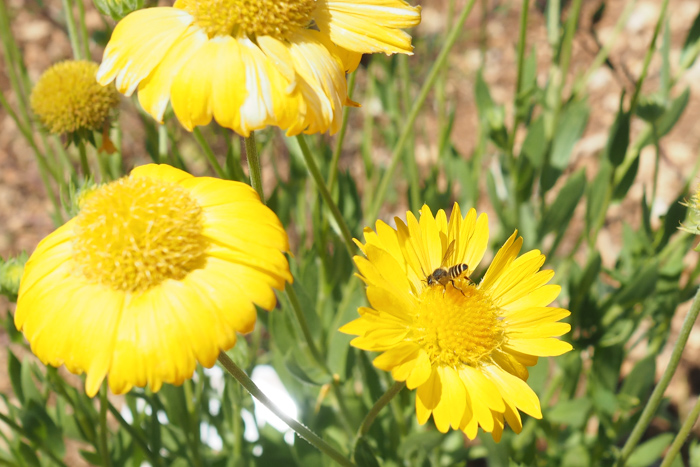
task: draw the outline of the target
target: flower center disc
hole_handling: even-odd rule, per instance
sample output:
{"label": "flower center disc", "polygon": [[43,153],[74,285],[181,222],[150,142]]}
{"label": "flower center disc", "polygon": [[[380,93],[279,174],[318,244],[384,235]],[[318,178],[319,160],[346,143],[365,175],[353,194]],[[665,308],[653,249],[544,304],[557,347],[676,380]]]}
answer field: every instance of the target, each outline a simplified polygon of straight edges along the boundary
{"label": "flower center disc", "polygon": [[74,273],[83,277],[90,282],[106,285],[116,290],[131,292],[144,291],[168,279],[181,280],[192,270],[203,267],[208,243],[203,234],[203,210],[184,188],[172,183],[144,177],[126,177],[99,188],[86,199],[75,221],[73,244]]}
{"label": "flower center disc", "polygon": [[498,309],[485,294],[465,279],[456,279],[454,287],[451,283],[444,287],[438,284],[424,288],[420,296],[421,304],[414,321],[414,334],[418,343],[428,352],[432,363],[458,368],[463,365],[475,365],[501,344],[503,337],[503,333],[498,315]]}
{"label": "flower center disc", "polygon": [[183,0],[183,8],[195,17],[197,24],[205,30],[210,38],[217,36],[231,35],[239,32],[251,37],[268,35],[281,39],[286,37],[290,32],[305,27],[310,23],[315,6],[315,0]]}

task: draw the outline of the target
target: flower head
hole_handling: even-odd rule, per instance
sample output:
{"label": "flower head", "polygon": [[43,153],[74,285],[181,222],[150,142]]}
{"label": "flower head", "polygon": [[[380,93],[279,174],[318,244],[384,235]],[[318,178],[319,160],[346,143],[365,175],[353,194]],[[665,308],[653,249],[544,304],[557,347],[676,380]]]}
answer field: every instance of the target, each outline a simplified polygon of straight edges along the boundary
{"label": "flower head", "polygon": [[362,53],[411,53],[410,36],[400,29],[416,25],[420,20],[420,9],[412,7],[402,0],[177,0],[173,7],[148,8],[131,13],[117,25],[106,49],[98,74],[99,83],[107,84],[114,80],[119,91],[129,96],[138,88],[138,97],[143,109],[161,122],[169,100],[178,119],[188,129],[208,124],[214,117],[219,124],[246,136],[252,131],[271,125],[285,129],[288,135],[339,130],[342,106],[353,103],[347,99],[345,73],[356,68]]}
{"label": "flower head", "polygon": [[119,95],[112,85],[107,87],[98,84],[95,79],[98,67],[97,63],[81,60],[67,60],[54,65],[44,72],[32,91],[30,98],[30,104],[33,111],[42,123],[51,133],[60,134],[74,133],[82,130],[97,131],[102,130],[111,110],[119,105]]}
{"label": "flower head", "polygon": [[570,324],[556,322],[570,314],[568,310],[547,306],[559,295],[560,287],[546,284],[553,276],[553,271],[539,271],[546,258],[535,249],[518,257],[522,242],[515,232],[496,255],[482,280],[477,285],[469,277],[482,259],[488,244],[488,228],[486,214],[478,216],[472,208],[464,219],[455,203],[449,222],[443,209],[434,218],[427,205],[422,208],[420,222],[409,211],[406,223],[396,217],[397,230],[380,221],[376,224],[376,232],[365,228],[365,244],[358,243],[366,257],[354,257],[361,276],[367,285],[367,296],[371,306],[358,309],[361,317],[343,326],[340,331],[359,336],[350,343],[355,347],[382,353],[373,361],[376,367],[391,372],[395,380],[406,382],[408,389],[416,389],[416,411],[419,423],[424,424],[432,415],[438,430],[460,429],[472,440],[480,426],[499,441],[504,427],[504,419],[517,433],[523,428],[518,409],[536,418],[542,418],[538,397],[526,382],[528,375],[527,367],[535,364],[539,356],[556,356],[571,350],[570,344],[555,338],[569,332]]}
{"label": "flower head", "polygon": [[46,364],[65,365],[72,373],[87,373],[86,392],[94,396],[106,375],[112,392],[119,394],[147,384],[156,392],[164,382],[178,384],[191,377],[197,362],[211,368],[220,351],[234,347],[237,332],[251,332],[256,322],[255,304],[270,311],[277,302],[272,288],[280,290],[292,279],[284,253],[288,248],[288,238],[276,214],[262,204],[256,192],[246,184],[204,177],[198,178],[170,166],[153,164],[135,168],[129,176],[88,192],[77,216],[43,240],[27,262],[20,286],[15,323],[29,341],[33,352]]}

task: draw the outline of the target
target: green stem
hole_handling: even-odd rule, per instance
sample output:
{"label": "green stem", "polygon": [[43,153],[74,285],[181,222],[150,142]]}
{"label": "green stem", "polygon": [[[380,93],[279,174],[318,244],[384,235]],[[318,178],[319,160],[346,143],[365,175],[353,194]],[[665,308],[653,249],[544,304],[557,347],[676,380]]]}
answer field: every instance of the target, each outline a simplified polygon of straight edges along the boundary
{"label": "green stem", "polygon": [[676,342],[674,346],[670,360],[658,384],[657,384],[633,430],[622,449],[619,460],[616,465],[618,467],[623,467],[636,446],[642,437],[647,427],[651,422],[657,409],[663,398],[664,393],[670,382],[680,361],[684,348],[694,324],[700,311],[700,288],[696,293],[688,313],[685,319]]}
{"label": "green stem", "polygon": [[324,368],[327,373],[331,374],[326,362],[318,350],[312,336],[306,319],[302,309],[297,295],[293,287],[293,284],[286,284],[285,292],[289,300],[296,319],[300,327],[305,340],[313,357],[320,366]]}
{"label": "green stem", "polygon": [[688,415],[676,437],[667,452],[660,467],[671,467],[676,456],[680,451],[691,431],[700,414],[700,399],[698,399],[691,411]]}
{"label": "green stem", "polygon": [[91,60],[91,55],[89,45],[89,36],[86,25],[85,18],[85,9],[84,5],[82,1],[78,0],[77,3],[79,15],[79,19],[81,42],[82,42],[84,58],[87,60]]}
{"label": "green stem", "polygon": [[357,433],[356,438],[362,437],[368,433],[374,421],[381,410],[399,393],[405,388],[405,382],[395,382],[373,406],[365,417]]}
{"label": "green stem", "polygon": [[82,173],[85,178],[89,177],[91,174],[89,165],[87,157],[86,147],[84,142],[81,138],[78,143],[78,147],[81,167]]}
{"label": "green stem", "polygon": [[168,138],[167,127],[163,124],[158,126],[158,150],[156,163],[159,164],[163,163],[166,159],[168,155]]}
{"label": "green stem", "polygon": [[[421,208],[420,183],[417,164],[415,159],[414,144],[408,144],[404,151],[404,163],[406,167],[406,172],[409,184],[409,206],[412,211],[416,211]],[[402,83],[400,92],[401,96],[403,111],[408,112],[411,105],[410,88],[412,81],[408,64],[408,58],[405,54],[398,57],[399,72]],[[414,125],[410,127],[410,135],[414,136],[415,143]]]}
{"label": "green stem", "polygon": [[422,87],[405,122],[403,129],[393,150],[390,162],[379,184],[377,191],[373,196],[374,200],[365,219],[373,223],[379,212],[380,207],[383,202],[390,183],[392,182],[395,169],[402,154],[403,148],[412,132],[412,129],[419,112],[422,107],[442,68],[446,64],[449,53],[463,29],[464,24],[475,3],[475,0],[469,0],[449,34]]}
{"label": "green stem", "polygon": [[255,398],[285,423],[301,437],[339,464],[346,467],[355,467],[355,465],[334,448],[308,428],[291,417],[278,408],[257,386],[248,376],[247,374],[234,363],[226,353],[221,352],[218,359],[220,364]]}
{"label": "green stem", "polygon": [[155,455],[150,449],[147,444],[143,439],[143,435],[136,430],[137,425],[133,425],[133,426],[126,421],[118,410],[110,403],[108,403],[108,409],[112,415],[117,421],[119,424],[131,437],[148,458],[150,463],[156,466],[162,466],[162,461],[161,457]]}
{"label": "green stem", "polygon": [[210,165],[217,175],[218,176],[223,179],[226,179],[226,175],[218,161],[215,156],[213,151],[204,137],[198,127],[194,127],[193,134],[196,140],[202,149]]}
{"label": "green stem", "polygon": [[79,44],[75,21],[73,14],[73,4],[72,0],[62,0],[69,37],[74,59],[79,60],[83,58]]}
{"label": "green stem", "polygon": [[108,400],[107,399],[107,387],[105,382],[100,390],[100,415],[99,419],[100,425],[100,435],[99,439],[100,445],[100,453],[105,467],[111,467],[112,464],[108,444],[108,437],[109,433],[107,423]]}
{"label": "green stem", "polygon": [[[346,135],[349,117],[349,114],[351,107],[345,106],[343,110],[343,120],[337,137],[335,146],[330,165],[328,180],[328,189],[332,194],[337,178],[338,166],[344,140]],[[352,100],[357,74],[356,70],[350,74],[348,82],[348,98]]]}
{"label": "green stem", "polygon": [[308,147],[303,135],[297,135],[297,140],[301,149],[302,154],[308,170],[312,176],[316,186],[329,209],[339,228],[350,258],[354,255],[355,248],[350,231],[339,209],[333,199],[325,183],[318,167]]}
{"label": "green stem", "polygon": [[189,428],[190,433],[187,437],[192,453],[193,461],[193,465],[197,467],[203,466],[199,450],[200,440],[198,418],[196,408],[194,404],[194,399],[192,389],[192,380],[186,380],[183,385],[185,398],[186,407],[188,414]]}
{"label": "green stem", "polygon": [[521,9],[519,32],[519,38],[517,50],[517,72],[515,92],[515,106],[513,126],[509,136],[508,147],[508,154],[511,159],[514,159],[513,150],[517,129],[520,123],[519,100],[522,84],[524,65],[524,58],[526,46],[526,40],[527,24],[529,9],[529,0],[524,0]]}
{"label": "green stem", "polygon": [[254,132],[251,131],[249,136],[244,138],[246,155],[249,171],[251,185],[256,191],[260,197],[261,201],[265,203],[264,191],[263,189],[261,165],[256,143]]}
{"label": "green stem", "polygon": [[634,114],[639,97],[642,89],[642,85],[647,75],[650,62],[654,54],[656,47],[656,41],[665,18],[669,0],[664,0],[661,7],[650,45],[647,51],[644,59],[642,71],[637,81],[634,94],[631,100],[630,107],[630,113]]}

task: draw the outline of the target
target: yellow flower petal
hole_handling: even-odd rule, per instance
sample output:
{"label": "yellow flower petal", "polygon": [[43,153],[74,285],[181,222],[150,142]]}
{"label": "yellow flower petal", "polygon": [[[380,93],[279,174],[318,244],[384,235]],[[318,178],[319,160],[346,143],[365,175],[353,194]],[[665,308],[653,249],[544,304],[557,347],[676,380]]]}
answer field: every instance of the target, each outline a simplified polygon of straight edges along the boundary
{"label": "yellow flower petal", "polygon": [[402,0],[318,0],[317,4],[316,21],[322,31],[328,33],[333,42],[347,49],[362,53],[383,52],[387,54],[400,53],[412,54],[411,37],[399,29],[415,26],[420,22],[420,7],[411,7]]}

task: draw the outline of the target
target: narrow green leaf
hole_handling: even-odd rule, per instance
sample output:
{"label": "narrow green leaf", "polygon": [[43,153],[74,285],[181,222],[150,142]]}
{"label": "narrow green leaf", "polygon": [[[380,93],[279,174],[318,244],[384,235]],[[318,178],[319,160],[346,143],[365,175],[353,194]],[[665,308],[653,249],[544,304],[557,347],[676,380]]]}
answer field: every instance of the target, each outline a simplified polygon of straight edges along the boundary
{"label": "narrow green leaf", "polygon": [[613,167],[607,160],[603,160],[594,179],[588,187],[586,209],[586,226],[589,231],[595,226],[603,212],[602,212],[605,207],[605,202],[609,187],[612,182],[612,175]]}
{"label": "narrow green leaf", "polygon": [[637,154],[634,160],[630,165],[617,186],[615,188],[612,195],[613,200],[620,200],[624,198],[634,182],[638,171],[639,165],[639,154]]}
{"label": "narrow green leaf", "polygon": [[682,68],[689,68],[694,62],[700,50],[700,13],[698,13],[689,31],[683,46],[680,57],[680,63]]}
{"label": "narrow green leaf", "polygon": [[570,103],[565,107],[561,115],[557,131],[553,138],[551,153],[550,163],[553,167],[561,170],[565,169],[568,165],[572,150],[575,144],[582,136],[588,121],[590,110],[586,99]]}
{"label": "narrow green leaf", "polygon": [[646,467],[654,464],[657,459],[661,458],[664,452],[674,439],[675,433],[664,433],[645,442],[638,446],[631,454],[626,464],[629,467]]}
{"label": "narrow green leaf", "polygon": [[523,143],[521,151],[530,161],[533,166],[537,168],[541,168],[544,162],[547,148],[547,144],[545,134],[544,118],[540,116],[529,126],[528,132]]}
{"label": "narrow green leaf", "polygon": [[624,111],[623,107],[624,91],[620,99],[619,109],[612,126],[611,126],[605,150],[608,159],[614,167],[619,166],[624,160],[630,140],[630,121],[631,117],[629,112]]}
{"label": "narrow green leaf", "polygon": [[538,231],[538,236],[540,239],[549,232],[556,231],[558,232],[566,229],[577,205],[584,193],[586,185],[585,169],[581,169],[571,176],[560,192],[555,201],[547,210],[540,224]]}
{"label": "narrow green leaf", "polygon": [[372,451],[371,448],[364,438],[359,438],[356,443],[353,457],[358,467],[380,467],[380,465]]}
{"label": "narrow green leaf", "polygon": [[22,405],[26,404],[25,403],[25,398],[24,393],[22,389],[21,376],[22,368],[22,364],[12,351],[8,349],[8,371],[12,388],[14,393]]}
{"label": "narrow green leaf", "polygon": [[546,419],[550,422],[561,424],[573,428],[582,428],[587,422],[589,413],[592,407],[592,403],[587,397],[583,397],[559,402],[551,409],[547,412]]}
{"label": "narrow green leaf", "polygon": [[656,355],[649,355],[637,363],[624,380],[620,393],[633,397],[639,400],[645,400],[654,384],[656,371]]}
{"label": "narrow green leaf", "polygon": [[[689,87],[685,87],[687,88],[677,97],[672,101],[668,108],[660,118],[656,122],[656,134],[659,139],[667,134],[675,125],[683,113],[689,101],[690,93]],[[650,133],[642,142],[642,147],[653,142],[653,133]]]}

